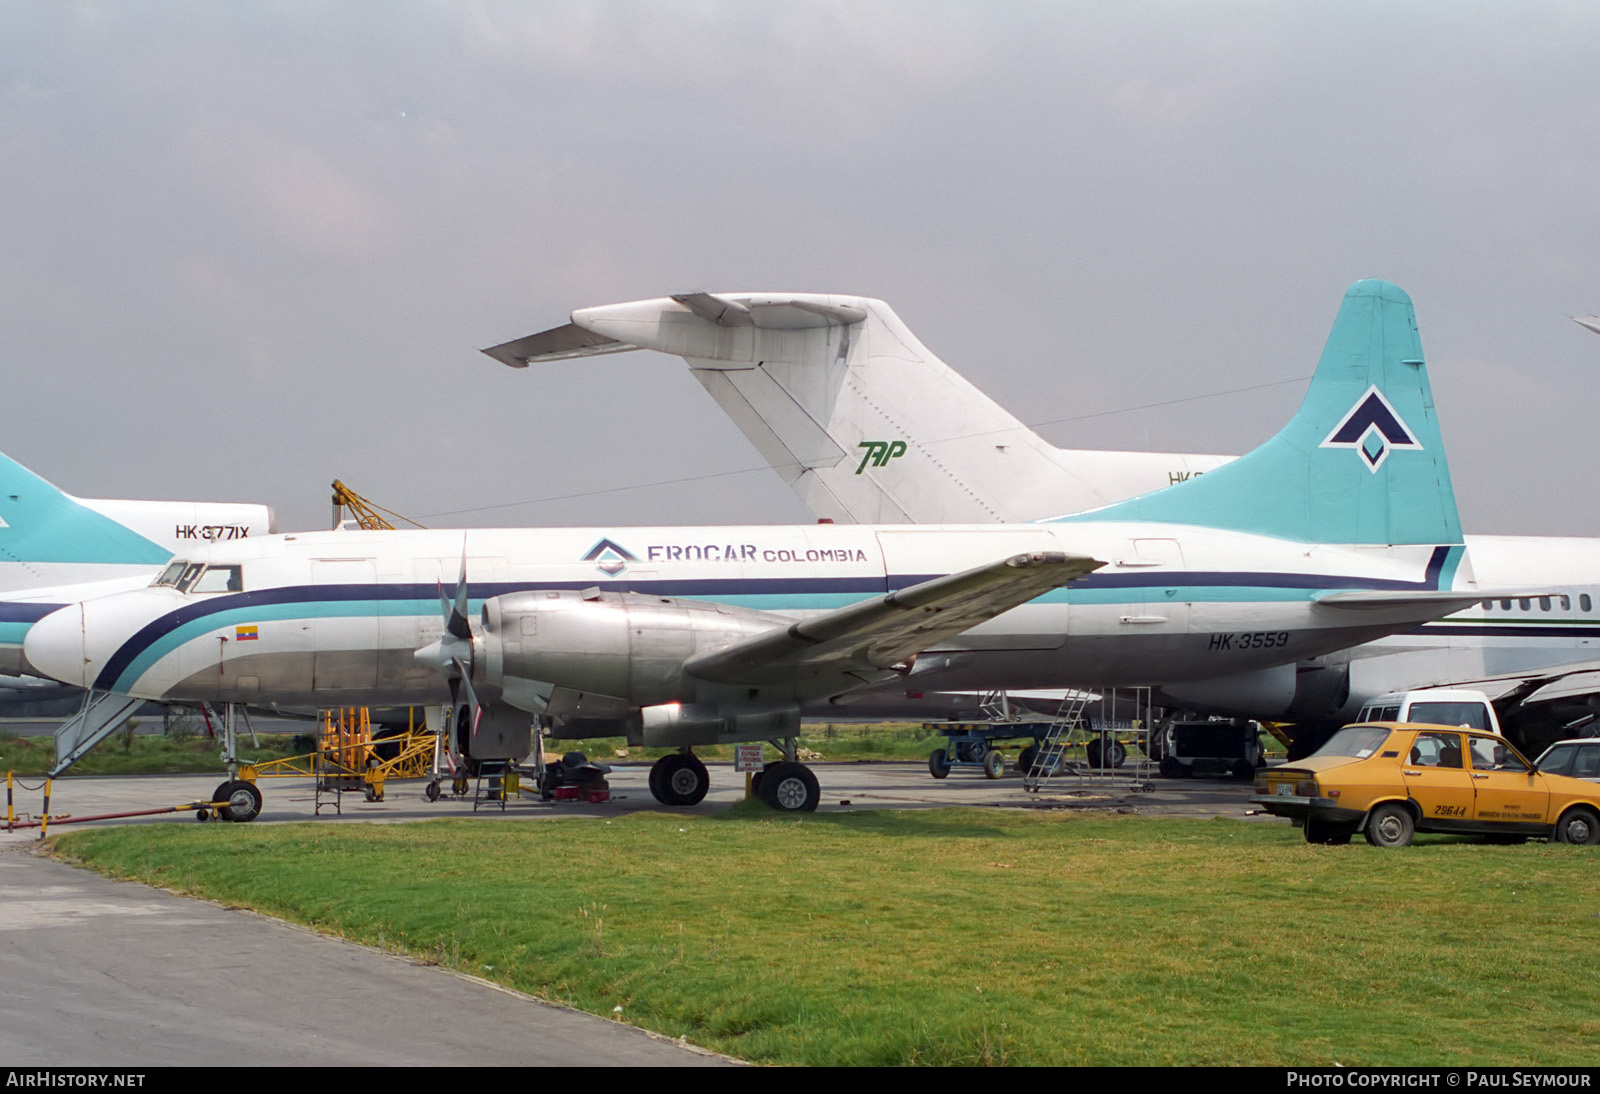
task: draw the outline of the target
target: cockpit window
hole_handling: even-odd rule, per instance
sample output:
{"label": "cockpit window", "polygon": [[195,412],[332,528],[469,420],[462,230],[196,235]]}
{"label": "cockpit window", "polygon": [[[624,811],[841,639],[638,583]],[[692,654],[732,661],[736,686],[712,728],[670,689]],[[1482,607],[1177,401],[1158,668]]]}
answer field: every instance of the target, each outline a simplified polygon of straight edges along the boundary
{"label": "cockpit window", "polygon": [[158,576],[153,583],[153,587],[176,587],[188,563],[178,560],[170,563]]}
{"label": "cockpit window", "polygon": [[241,568],[237,565],[208,567],[187,591],[198,593],[238,592],[242,590]]}

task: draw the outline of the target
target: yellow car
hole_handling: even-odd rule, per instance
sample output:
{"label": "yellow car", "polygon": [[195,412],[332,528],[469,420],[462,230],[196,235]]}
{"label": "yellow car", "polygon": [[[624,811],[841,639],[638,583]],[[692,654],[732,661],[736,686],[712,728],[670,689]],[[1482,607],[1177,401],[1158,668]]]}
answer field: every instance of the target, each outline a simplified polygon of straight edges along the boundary
{"label": "yellow car", "polygon": [[1358,830],[1376,847],[1404,847],[1417,831],[1471,833],[1511,842],[1535,836],[1578,845],[1600,843],[1600,785],[1569,777],[1542,773],[1496,734],[1433,725],[1374,723],[1344,727],[1308,759],[1261,772],[1252,801],[1274,815],[1291,817],[1310,843],[1346,844]]}

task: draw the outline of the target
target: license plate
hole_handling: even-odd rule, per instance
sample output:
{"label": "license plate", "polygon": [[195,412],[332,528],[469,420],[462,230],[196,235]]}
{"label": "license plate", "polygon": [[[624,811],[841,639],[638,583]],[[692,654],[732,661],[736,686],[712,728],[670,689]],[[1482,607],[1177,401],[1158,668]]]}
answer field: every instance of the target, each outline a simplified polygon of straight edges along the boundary
{"label": "license plate", "polygon": [[1294,796],[1294,783],[1281,782],[1276,784],[1275,790],[1276,796]]}

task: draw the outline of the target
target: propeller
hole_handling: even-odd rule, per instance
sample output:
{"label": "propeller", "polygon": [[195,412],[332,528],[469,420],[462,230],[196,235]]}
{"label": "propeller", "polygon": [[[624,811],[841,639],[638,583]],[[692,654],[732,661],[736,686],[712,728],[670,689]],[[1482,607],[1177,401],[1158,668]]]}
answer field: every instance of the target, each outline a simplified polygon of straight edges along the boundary
{"label": "propeller", "polygon": [[464,691],[469,715],[469,738],[474,740],[484,711],[471,682],[475,658],[475,643],[468,615],[468,592],[466,547],[464,542],[460,571],[453,600],[446,595],[441,582],[439,588],[441,611],[446,633],[439,639],[415,651],[414,656],[418,662],[434,668],[447,676],[451,698],[450,728],[453,734],[458,727]]}

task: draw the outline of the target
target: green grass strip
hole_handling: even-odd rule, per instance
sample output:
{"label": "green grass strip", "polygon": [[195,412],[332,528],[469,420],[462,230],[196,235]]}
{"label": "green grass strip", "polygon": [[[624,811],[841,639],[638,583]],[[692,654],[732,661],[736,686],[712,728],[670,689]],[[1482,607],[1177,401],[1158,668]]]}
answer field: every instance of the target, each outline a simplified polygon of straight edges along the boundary
{"label": "green grass strip", "polygon": [[712,819],[655,813],[534,823],[477,820],[398,825],[159,825],[77,832],[56,840],[59,852],[106,872],[249,908],[456,969],[754,1061],[779,1064],[1098,1064],[1591,1065],[1600,1035],[1600,984],[1590,971],[1600,934],[1600,858],[1595,850],[1537,843],[1509,848],[1427,836],[1405,851],[1307,845],[1285,824],[959,810],[860,812],[782,818],[748,803]]}

